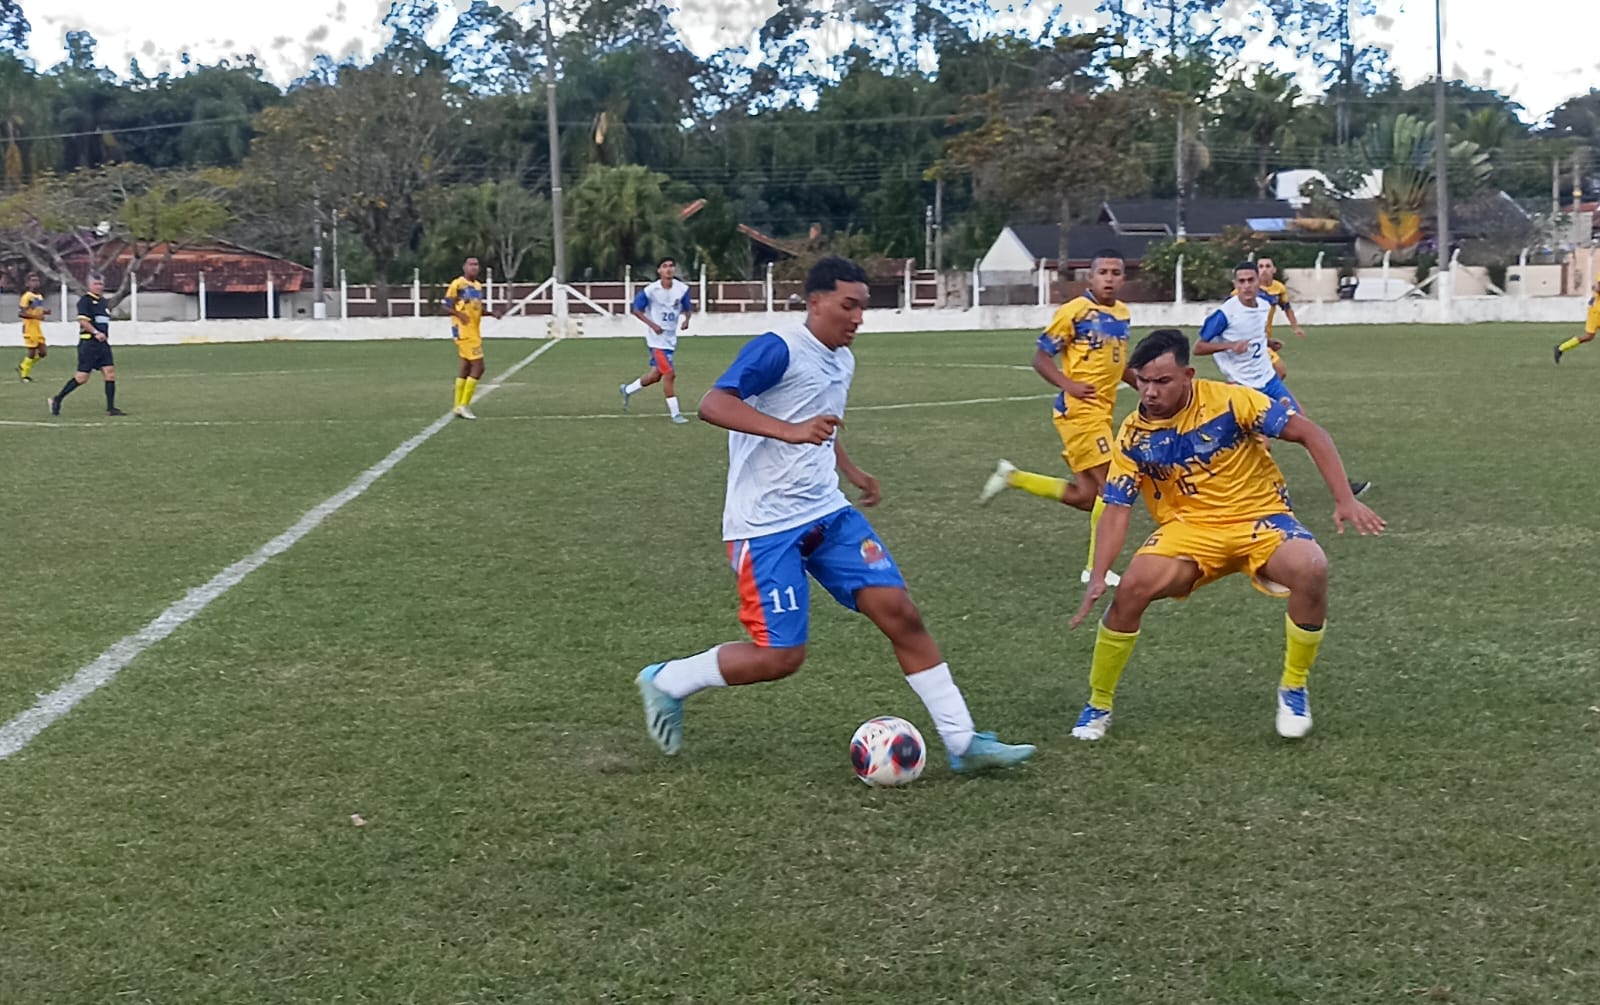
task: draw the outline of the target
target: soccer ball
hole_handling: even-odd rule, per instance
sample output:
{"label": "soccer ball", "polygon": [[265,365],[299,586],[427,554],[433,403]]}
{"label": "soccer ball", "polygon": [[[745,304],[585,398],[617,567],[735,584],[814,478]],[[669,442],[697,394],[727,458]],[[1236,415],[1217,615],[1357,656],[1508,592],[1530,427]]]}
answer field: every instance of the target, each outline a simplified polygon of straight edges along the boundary
{"label": "soccer ball", "polygon": [[926,746],[920,733],[912,723],[898,717],[882,716],[867,721],[856,730],[851,741],[851,761],[858,779],[872,787],[904,786],[917,779],[923,771],[926,759]]}

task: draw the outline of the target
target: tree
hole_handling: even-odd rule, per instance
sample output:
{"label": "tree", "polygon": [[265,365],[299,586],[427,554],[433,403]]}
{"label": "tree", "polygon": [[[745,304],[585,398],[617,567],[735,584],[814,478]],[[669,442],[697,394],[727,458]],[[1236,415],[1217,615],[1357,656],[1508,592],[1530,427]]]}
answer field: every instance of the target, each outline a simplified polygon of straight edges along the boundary
{"label": "tree", "polygon": [[624,266],[647,267],[660,258],[677,254],[681,224],[678,210],[665,194],[669,178],[638,165],[609,166],[591,165],[572,194],[570,235],[575,267],[588,266],[605,275],[618,275]]}
{"label": "tree", "polygon": [[224,172],[162,173],[140,165],[114,165],[94,170],[81,170],[65,176],[47,176],[0,200],[0,257],[20,259],[50,282],[84,288],[82,270],[73,271],[67,259],[87,258],[89,270],[106,273],[110,282],[108,298],[114,307],[129,293],[135,273],[146,283],[163,274],[177,250],[215,236],[230,222],[226,199],[232,176]]}
{"label": "tree", "polygon": [[1143,162],[1126,154],[1146,109],[1147,96],[1132,86],[1121,90],[1091,90],[1086,68],[1105,40],[1097,35],[1058,40],[1056,48],[1079,56],[1076,70],[1041,87],[994,92],[973,100],[968,107],[983,114],[982,124],[949,140],[945,162],[935,170],[969,174],[978,194],[997,197],[1035,218],[1056,220],[1059,227],[1058,261],[1068,261],[1068,231],[1083,216],[1085,203],[1137,191],[1149,183]]}
{"label": "tree", "polygon": [[[1371,127],[1358,146],[1366,169],[1383,171],[1382,188],[1376,200],[1376,231],[1368,236],[1383,249],[1396,250],[1415,246],[1423,237],[1422,222],[1435,193],[1435,124],[1404,113]],[[1484,190],[1491,172],[1488,156],[1470,141],[1459,141],[1449,146],[1446,153],[1449,186],[1455,197],[1464,201]]]}
{"label": "tree", "polygon": [[19,0],[0,0],[0,50],[8,50],[12,53],[19,53],[25,49],[31,28]]}
{"label": "tree", "polygon": [[522,267],[531,254],[537,256],[533,274],[546,273],[551,262],[552,237],[550,204],[546,198],[528,191],[512,179],[440,189],[425,204],[428,219],[426,228],[430,265],[439,271],[452,269],[467,256],[478,256],[505,282],[526,275]]}
{"label": "tree", "polygon": [[1257,152],[1256,182],[1258,198],[1266,198],[1270,181],[1269,160],[1288,135],[1298,116],[1301,91],[1291,75],[1274,73],[1259,67],[1248,81],[1241,79],[1223,95],[1225,113],[1236,129],[1248,137]]}
{"label": "tree", "polygon": [[266,188],[279,190],[279,204],[308,203],[314,192],[343,219],[370,252],[379,285],[391,280],[393,267],[406,254],[418,250],[422,236],[420,202],[424,193],[438,185],[451,169],[461,96],[439,68],[425,61],[385,55],[366,67],[343,69],[335,86],[311,85],[296,92],[289,103],[267,109],[257,117],[247,168]]}

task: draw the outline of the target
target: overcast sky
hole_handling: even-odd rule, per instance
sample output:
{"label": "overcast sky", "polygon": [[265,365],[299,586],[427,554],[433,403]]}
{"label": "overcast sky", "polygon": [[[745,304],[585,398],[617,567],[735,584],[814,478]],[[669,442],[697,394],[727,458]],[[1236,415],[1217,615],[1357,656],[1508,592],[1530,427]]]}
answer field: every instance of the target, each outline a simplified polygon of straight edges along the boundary
{"label": "overcast sky", "polygon": [[[256,3],[220,0],[23,0],[22,6],[33,26],[31,55],[40,66],[51,66],[63,56],[62,40],[67,30],[88,29],[98,39],[101,62],[122,73],[135,56],[146,74],[178,67],[178,56],[186,50],[198,61],[210,62],[228,55],[254,52],[272,79],[282,85],[300,75],[315,55],[370,54],[380,43],[380,22],[388,0],[332,0],[290,0]],[[1447,72],[1474,84],[1493,87],[1522,103],[1535,121],[1567,98],[1600,84],[1600,57],[1578,7],[1564,0],[1526,0],[1516,5],[1514,22],[1500,0],[1444,0]],[[747,45],[753,31],[775,7],[774,0],[678,0],[677,26],[691,48],[702,56],[723,47]],[[1434,61],[1433,0],[1379,0],[1381,27],[1371,26],[1372,40],[1392,50],[1392,63],[1408,84],[1430,77]],[[999,17],[1034,23],[1058,3],[1036,4],[1014,0],[1015,9]],[[1067,0],[1059,5],[1092,25],[1097,0]],[[471,0],[453,0],[463,10]]]}

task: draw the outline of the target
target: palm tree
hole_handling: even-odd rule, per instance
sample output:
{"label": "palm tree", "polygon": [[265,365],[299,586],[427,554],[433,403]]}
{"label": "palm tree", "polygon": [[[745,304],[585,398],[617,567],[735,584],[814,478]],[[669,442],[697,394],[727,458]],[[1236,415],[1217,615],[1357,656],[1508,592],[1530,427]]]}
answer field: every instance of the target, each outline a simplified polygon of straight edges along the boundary
{"label": "palm tree", "polygon": [[[1371,125],[1357,148],[1366,169],[1382,171],[1382,188],[1376,201],[1378,232],[1371,238],[1387,251],[1410,247],[1422,239],[1422,220],[1435,186],[1435,125],[1406,113]],[[1467,198],[1484,188],[1492,171],[1487,156],[1472,140],[1461,140],[1447,149],[1447,163],[1452,191]]]}
{"label": "palm tree", "polygon": [[1291,75],[1275,73],[1259,67],[1252,78],[1236,80],[1224,97],[1225,112],[1236,128],[1248,136],[1257,153],[1256,181],[1259,198],[1266,198],[1270,179],[1269,164],[1272,153],[1281,146],[1300,116],[1302,91]]}
{"label": "palm tree", "polygon": [[645,265],[675,253],[681,226],[676,208],[663,189],[670,179],[639,165],[590,165],[571,198],[571,242],[575,255],[601,273],[615,275],[625,265]]}

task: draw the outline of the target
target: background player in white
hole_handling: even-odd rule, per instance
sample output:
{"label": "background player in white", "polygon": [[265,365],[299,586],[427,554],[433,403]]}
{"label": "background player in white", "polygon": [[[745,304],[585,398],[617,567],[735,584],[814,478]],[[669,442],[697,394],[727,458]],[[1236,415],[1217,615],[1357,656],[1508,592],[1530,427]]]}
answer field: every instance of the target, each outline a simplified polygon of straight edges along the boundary
{"label": "background player in white", "polygon": [[[1255,264],[1246,262],[1234,267],[1234,293],[1203,324],[1193,353],[1199,356],[1213,356],[1224,377],[1229,381],[1261,392],[1273,400],[1285,403],[1296,413],[1304,415],[1305,411],[1275,371],[1269,347],[1268,324],[1274,305],[1258,295],[1258,271]],[[1359,497],[1371,487],[1371,481],[1349,480],[1350,488]]]}
{"label": "background player in white", "polygon": [[879,501],[879,483],[850,460],[838,438],[855,363],[850,349],[868,301],[867,275],[855,262],[832,256],[818,262],[807,275],[807,320],[751,339],[699,404],[700,418],[731,431],[723,535],[740,594],[740,618],[753,641],[722,644],[690,657],[650,664],[637,675],[649,734],[666,754],[675,754],[681,745],[684,698],[703,689],[778,680],[799,670],[807,651],[810,576],[842,605],[866,615],[888,637],[907,680],[927,707],[956,772],[1015,765],[1033,755],[1034,746],[1001,744],[992,733],[977,732],[964,699],[909,594],[898,567],[868,521],[850,503],[839,487],[840,470],[862,493],[863,507]]}
{"label": "background player in white", "polygon": [[619,385],[625,412],[631,396],[643,388],[661,382],[672,422],[680,424],[688,423],[688,419],[682,415],[675,391],[674,357],[679,330],[686,330],[693,310],[693,302],[687,285],[675,282],[675,260],[665,257],[658,265],[658,280],[642,289],[634,298],[631,313],[647,326],[646,340],[650,355],[647,372],[632,383]]}

